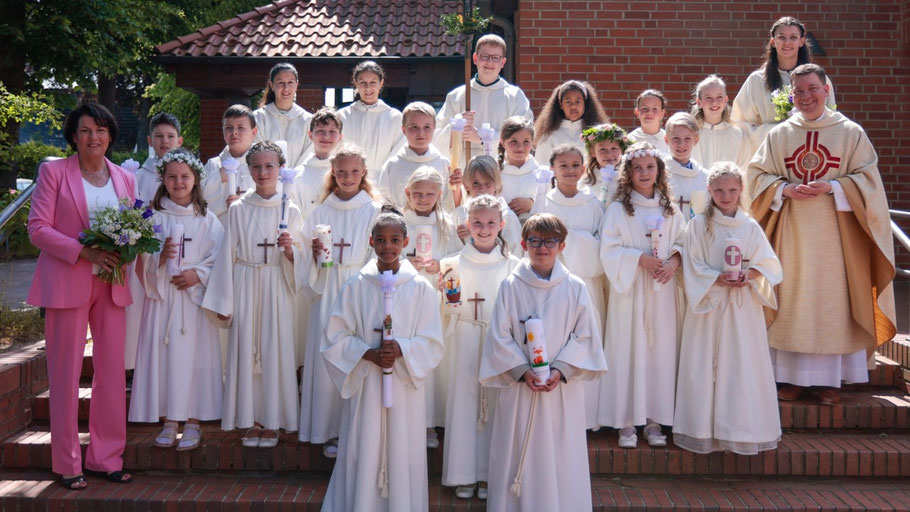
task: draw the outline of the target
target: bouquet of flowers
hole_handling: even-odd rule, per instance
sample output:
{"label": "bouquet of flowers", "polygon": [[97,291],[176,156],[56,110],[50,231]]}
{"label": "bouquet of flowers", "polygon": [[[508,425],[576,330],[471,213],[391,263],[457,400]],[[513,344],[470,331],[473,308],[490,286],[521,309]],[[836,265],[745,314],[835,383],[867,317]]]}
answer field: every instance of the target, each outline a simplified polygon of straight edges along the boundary
{"label": "bouquet of flowers", "polygon": [[792,93],[790,85],[786,85],[779,89],[774,90],[771,94],[771,101],[775,109],[775,122],[782,122],[789,118],[793,113],[794,106]]}
{"label": "bouquet of flowers", "polygon": [[462,34],[471,34],[477,32],[482,32],[494,18],[481,16],[479,8],[475,7],[470,11],[470,16],[466,19],[462,14],[456,13],[446,13],[441,16],[441,24],[445,29],[448,35],[456,36]]}
{"label": "bouquet of flowers", "polygon": [[123,198],[118,207],[110,207],[99,210],[96,214],[89,229],[80,233],[79,240],[82,245],[116,253],[120,256],[120,265],[110,272],[102,270],[97,277],[108,283],[115,284],[123,284],[125,280],[124,266],[134,261],[140,253],[154,253],[160,250],[160,242],[156,235],[161,232],[161,225],[154,222],[154,213],[150,206],[144,206],[143,201],[137,200],[131,204],[129,199]]}

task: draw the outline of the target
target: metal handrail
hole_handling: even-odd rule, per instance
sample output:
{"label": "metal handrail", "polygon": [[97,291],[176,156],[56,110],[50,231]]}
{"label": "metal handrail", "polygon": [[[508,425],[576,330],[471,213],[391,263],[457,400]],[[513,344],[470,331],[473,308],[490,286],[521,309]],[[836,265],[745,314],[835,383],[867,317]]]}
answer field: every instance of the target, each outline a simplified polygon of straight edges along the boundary
{"label": "metal handrail", "polygon": [[38,163],[35,174],[35,178],[31,184],[11,203],[0,213],[0,231],[13,217],[30,199],[37,185],[41,165],[47,162],[62,159],[58,157],[49,156],[44,158]]}

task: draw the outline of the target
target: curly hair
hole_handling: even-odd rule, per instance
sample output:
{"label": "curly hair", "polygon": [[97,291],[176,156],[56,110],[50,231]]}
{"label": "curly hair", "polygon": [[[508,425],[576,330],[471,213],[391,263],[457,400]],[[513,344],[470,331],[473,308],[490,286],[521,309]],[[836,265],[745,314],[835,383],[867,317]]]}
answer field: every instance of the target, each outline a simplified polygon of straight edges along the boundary
{"label": "curly hair", "polygon": [[561,107],[561,102],[569,91],[578,91],[584,99],[584,110],[581,120],[584,128],[597,124],[608,123],[609,119],[602,106],[592,85],[583,81],[570,80],[555,88],[543,108],[535,123],[536,137],[534,141],[535,146],[545,137],[559,129],[561,122],[567,118]]}
{"label": "curly hair", "polygon": [[370,232],[372,237],[375,237],[380,228],[388,226],[395,226],[401,229],[404,237],[408,236],[407,224],[402,214],[394,205],[388,204],[383,204],[378,215],[372,224]]}
{"label": "curly hair", "polygon": [[[630,156],[639,151],[649,151],[658,152],[657,148],[648,142],[638,142],[627,149],[617,171],[618,175],[616,196],[615,201],[620,202],[628,216],[634,216],[634,207],[631,201],[632,183],[632,169],[633,161],[639,158]],[[656,156],[650,156],[656,160],[658,171],[654,187],[659,196],[659,203],[663,208],[664,217],[672,216],[676,208],[671,199],[672,195],[668,174],[664,161]]]}

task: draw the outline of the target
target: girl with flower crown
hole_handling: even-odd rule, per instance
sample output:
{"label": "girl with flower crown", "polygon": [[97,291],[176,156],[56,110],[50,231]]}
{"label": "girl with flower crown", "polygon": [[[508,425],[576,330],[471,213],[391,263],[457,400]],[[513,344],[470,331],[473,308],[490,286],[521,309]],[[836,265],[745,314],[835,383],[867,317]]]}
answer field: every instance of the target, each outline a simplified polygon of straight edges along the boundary
{"label": "girl with flower crown", "polygon": [[554,89],[535,123],[535,159],[542,163],[548,162],[555,147],[562,144],[572,144],[582,150],[584,145],[581,139],[582,131],[591,126],[608,122],[609,118],[605,113],[594,89],[589,83],[570,79]]}
{"label": "girl with flower crown", "polygon": [[642,141],[628,148],[620,162],[616,199],[607,209],[601,229],[600,259],[610,284],[605,333],[605,353],[611,369],[601,380],[598,424],[619,429],[619,446],[633,449],[637,444],[636,425],[645,425],[644,436],[651,446],[666,446],[666,440],[660,426],[673,424],[679,330],[677,322],[677,286],[674,274],[681,264],[680,252],[687,220],[673,203],[668,174],[660,152],[651,144]]}
{"label": "girl with flower crown", "polygon": [[[132,422],[157,422],[164,416],[164,427],[155,440],[155,446],[168,448],[176,445],[178,451],[198,448],[202,435],[199,421],[218,420],[221,416],[222,394],[222,367],[218,329],[201,307],[224,232],[216,215],[208,209],[202,190],[205,171],[200,161],[187,150],[179,148],[167,152],[157,165],[161,183],[152,201],[162,227],[158,236],[163,242],[161,252],[143,256],[146,299],[137,355],[129,417]],[[183,432],[177,441],[178,421],[186,421]],[[178,238],[172,235],[183,232]]]}
{"label": "girl with flower crown", "polygon": [[616,168],[619,164],[623,154],[635,141],[625,130],[615,123],[607,123],[588,128],[582,132],[581,138],[586,149],[587,161],[585,174],[580,183],[593,194],[597,195],[605,207],[612,203],[616,190]]}

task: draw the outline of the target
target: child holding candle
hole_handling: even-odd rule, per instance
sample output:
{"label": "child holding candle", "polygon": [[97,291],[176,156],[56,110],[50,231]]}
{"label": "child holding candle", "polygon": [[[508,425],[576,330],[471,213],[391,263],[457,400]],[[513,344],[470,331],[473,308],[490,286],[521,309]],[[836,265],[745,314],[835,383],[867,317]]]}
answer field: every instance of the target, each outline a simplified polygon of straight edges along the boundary
{"label": "child holding candle", "polygon": [[[228,208],[232,202],[236,201],[245,190],[255,187],[246,162],[246,155],[258,134],[257,123],[252,111],[247,106],[237,104],[230,107],[224,112],[222,120],[223,135],[226,146],[219,155],[210,159],[205,165],[206,179],[203,185],[203,192],[209,208],[216,214],[221,222],[225,226]],[[233,181],[234,187],[232,191],[230,185]]]}
{"label": "child holding candle", "polygon": [[647,142],[639,142],[628,148],[620,164],[616,199],[607,209],[602,225],[600,256],[610,287],[606,319],[605,350],[612,369],[601,381],[598,424],[619,429],[619,446],[631,449],[637,445],[636,425],[645,425],[643,435],[651,446],[666,446],[666,438],[661,432],[661,424],[672,425],[673,420],[678,346],[677,287],[674,275],[680,264],[680,251],[686,220],[672,202],[672,193],[664,163],[655,147]]}
{"label": "child holding candle", "polygon": [[670,154],[664,157],[664,162],[669,173],[670,186],[674,192],[673,200],[686,219],[691,219],[696,213],[701,213],[700,208],[704,206],[707,187],[707,174],[700,163],[691,158],[692,150],[699,143],[697,123],[692,115],[684,112],[679,112],[672,115],[667,121],[665,138],[670,148]]}
{"label": "child holding candle", "polygon": [[364,149],[366,156],[366,166],[375,173],[391,156],[395,155],[405,142],[404,136],[399,129],[402,125],[402,112],[386,104],[380,97],[385,81],[385,73],[382,67],[374,61],[369,60],[358,63],[353,69],[352,84],[356,92],[355,101],[337,112],[340,118],[348,127],[347,141]]}
{"label": "child holding candle", "polygon": [[601,104],[593,87],[587,82],[569,80],[554,89],[535,123],[536,138],[535,143],[535,159],[539,162],[549,162],[553,150],[556,146],[567,143],[577,146],[580,150],[584,150],[584,142],[581,137],[582,131],[592,126],[607,123],[609,120]]}
{"label": "child holding candle", "polygon": [[[218,331],[201,307],[216,255],[225,233],[216,216],[206,208],[201,185],[205,175],[202,164],[187,150],[175,149],[166,153],[159,162],[160,186],[152,201],[162,228],[158,238],[164,239],[160,253],[142,256],[144,261],[146,301],[130,406],[129,422],[156,422],[165,417],[164,427],[155,440],[155,446],[171,447],[177,444],[177,450],[188,450],[198,447],[201,440],[199,421],[220,420],[222,401],[222,370]],[[178,444],[177,435],[179,421],[186,422]],[[168,234],[182,231],[180,238]]]}
{"label": "child holding candle", "polygon": [[[500,285],[483,348],[480,365],[480,384],[497,388],[498,395],[491,437],[488,511],[523,510],[591,510],[592,505],[585,425],[583,380],[597,379],[607,368],[601,342],[600,331],[587,290],[582,280],[570,274],[557,257],[564,249],[568,230],[561,220],[552,214],[537,214],[529,218],[522,229],[523,245],[528,255]],[[527,322],[531,319],[541,320],[547,362],[550,369],[548,378],[539,380],[532,368],[528,346],[542,340],[526,340]]]}
{"label": "child holding candle", "polygon": [[445,184],[456,186],[452,191],[448,185],[442,191],[442,203],[447,211],[452,211],[456,205],[461,204],[461,177],[460,170],[450,175],[449,170],[449,161],[432,143],[436,123],[435,112],[429,104],[422,102],[414,102],[405,107],[402,117],[402,130],[408,143],[386,161],[379,173],[378,188],[383,197],[398,208],[403,209],[408,201],[403,192],[410,177],[419,167],[430,167],[436,170],[443,179]]}
{"label": "child holding candle", "polygon": [[[442,330],[436,289],[400,254],[408,242],[408,230],[404,218],[392,210],[379,214],[371,230],[370,243],[376,256],[345,284],[334,303],[326,329],[326,337],[321,349],[329,373],[343,399],[344,411],[337,459],[322,507],[323,511],[357,510],[427,511],[428,507],[427,451],[424,439],[426,408],[423,385],[443,356]],[[385,272],[392,285],[392,310],[389,318],[394,341],[380,343],[387,320],[383,311],[382,277]],[[393,401],[392,407],[383,407],[382,394],[390,390]],[[383,369],[391,369],[391,378],[383,379]],[[392,390],[383,389],[384,382],[391,384]]]}
{"label": "child holding candle", "polygon": [[597,196],[605,208],[613,201],[616,189],[616,173],[615,169],[619,164],[625,150],[635,142],[621,127],[613,123],[599,125],[585,130],[582,135],[587,154],[587,163],[585,176],[581,182],[591,193]]}
{"label": "child holding candle", "polygon": [[[503,209],[503,217],[505,225],[502,231],[502,235],[511,254],[521,259],[523,252],[521,245],[521,224],[518,218],[501,196],[502,186],[502,177],[500,168],[492,157],[483,155],[472,158],[464,172],[463,185],[468,198],[476,197],[485,194],[495,196]],[[463,243],[468,243],[469,233],[466,223],[468,217],[466,208],[463,204],[456,209],[454,214],[457,233]]]}
{"label": "child holding candle", "polygon": [[708,185],[711,197],[703,215],[696,216],[688,225],[683,250],[685,288],[689,301],[683,329],[673,431],[675,445],[699,453],[727,450],[743,455],[753,455],[761,451],[775,449],[781,435],[777,394],[769,350],[763,307],[776,308],[777,304],[773,287],[782,281],[782,267],[759,224],[742,209],[743,175],[732,162],[718,162],[709,170]]}
{"label": "child holding candle", "polygon": [[255,186],[232,204],[226,216],[224,241],[217,255],[203,305],[229,326],[222,429],[245,428],[243,447],[273,447],[277,445],[279,428],[296,432],[298,423],[298,388],[296,379],[293,299],[303,280],[299,233],[303,227],[299,209],[291,201],[287,205],[288,230],[279,233],[282,199],[277,190],[279,170],[285,163],[284,157],[277,145],[267,141],[254,144],[245,157]]}
{"label": "child holding candle", "polygon": [[[550,213],[561,219],[567,225],[566,249],[562,252],[561,259],[570,273],[581,278],[586,286],[592,303],[592,312],[598,325],[604,325],[606,284],[602,266],[591,262],[592,255],[597,254],[600,246],[600,232],[604,210],[601,201],[592,193],[579,189],[579,183],[585,172],[582,153],[576,146],[564,144],[554,148],[551,154],[550,166],[555,174],[555,186],[534,205],[535,212]],[[597,406],[600,383],[596,381],[585,381],[586,428],[597,428]]]}
{"label": "child holding candle", "polygon": [[496,399],[495,390],[481,386],[478,381],[479,357],[495,300],[491,294],[519,263],[518,259],[509,254],[502,232],[505,222],[499,200],[491,195],[480,195],[469,200],[465,206],[467,217],[465,227],[469,233],[468,242],[458,255],[443,259],[440,263],[443,294],[443,312],[447,321],[446,336],[446,356],[449,366],[445,414],[446,442],[444,446],[442,484],[448,486],[456,486],[455,495],[460,498],[469,498],[473,496],[475,484],[480,484],[477,497],[486,499],[492,420]]}
{"label": "child holding candle", "polygon": [[[422,276],[432,283],[436,283],[440,269],[439,260],[460,250],[463,244],[457,236],[454,222],[450,214],[442,208],[442,198],[445,188],[443,179],[437,171],[429,167],[420,167],[410,177],[405,188],[405,194],[407,201],[404,216],[410,235],[405,255]],[[447,375],[447,366],[444,362],[436,370],[432,378],[425,383],[427,394],[427,446],[433,448],[439,445],[435,427],[444,425]]]}
{"label": "child holding candle", "polygon": [[[366,158],[362,149],[352,145],[343,145],[330,156],[331,170],[325,177],[319,204],[304,224],[302,235],[311,249],[305,249],[303,264],[308,268],[308,292],[315,297],[311,301],[306,339],[305,362],[301,382],[301,399],[299,440],[316,444],[324,444],[322,453],[331,458],[337,456],[337,440],[341,427],[343,403],[332,382],[320,351],[326,339],[325,330],[333,304],[345,282],[355,276],[372,255],[368,240],[371,227],[381,207],[375,200],[365,164]],[[318,237],[319,226],[328,226],[330,230],[328,252],[331,256],[331,266],[321,265],[317,255],[326,248],[326,243]]]}
{"label": "child holding candle", "polygon": [[638,142],[647,142],[651,144],[665,157],[670,151],[665,136],[665,131],[660,127],[668,106],[668,101],[661,91],[653,89],[646,89],[636,99],[634,113],[641,125],[630,133],[630,137]]}
{"label": "child holding candle", "polygon": [[502,193],[510,208],[519,218],[523,223],[531,214],[534,202],[538,194],[538,177],[540,166],[531,153],[535,132],[533,122],[519,116],[514,116],[505,120],[500,129],[500,138],[498,146],[499,164],[502,171],[503,188]]}

